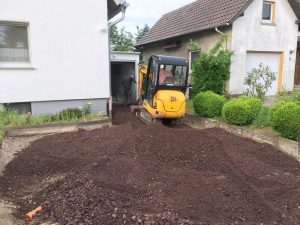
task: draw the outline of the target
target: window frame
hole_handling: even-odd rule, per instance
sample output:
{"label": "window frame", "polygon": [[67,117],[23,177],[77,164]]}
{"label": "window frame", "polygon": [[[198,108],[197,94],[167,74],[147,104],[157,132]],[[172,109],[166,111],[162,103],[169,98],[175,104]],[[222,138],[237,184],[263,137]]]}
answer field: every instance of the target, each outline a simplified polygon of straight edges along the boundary
{"label": "window frame", "polygon": [[189,51],[189,73],[192,73],[192,53],[198,53],[200,55],[201,54],[201,50],[191,50],[193,51]]}
{"label": "window frame", "polygon": [[13,21],[0,20],[0,25],[15,26],[17,26],[26,27],[28,43],[28,52],[29,62],[0,62],[0,69],[33,69],[32,55],[31,48],[31,43],[30,28],[30,24],[29,22]]}
{"label": "window frame", "polygon": [[[263,0],[262,9],[261,17],[262,23],[263,24],[271,25],[275,25],[276,15],[276,2],[271,0]],[[271,11],[270,20],[263,19],[263,14],[264,4],[268,4],[271,5]]]}

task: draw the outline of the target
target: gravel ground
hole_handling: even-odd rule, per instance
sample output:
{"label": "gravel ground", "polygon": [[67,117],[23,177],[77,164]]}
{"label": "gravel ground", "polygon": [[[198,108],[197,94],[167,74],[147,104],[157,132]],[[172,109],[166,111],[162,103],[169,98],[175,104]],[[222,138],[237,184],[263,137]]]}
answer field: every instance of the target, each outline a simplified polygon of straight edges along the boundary
{"label": "gravel ground", "polygon": [[300,225],[300,163],[268,145],[256,143],[250,140],[234,136],[220,129],[197,130],[185,126],[177,127],[167,127],[160,124],[143,125],[127,108],[114,107],[113,127],[100,130],[74,132],[49,136],[36,141],[17,155],[15,159],[8,164],[0,181],[0,194],[20,207],[15,215],[20,218],[28,211],[41,204],[44,209],[37,217],[37,223],[49,221],[63,225],[68,224],[115,224],[174,224],[229,225],[233,224],[282,225]]}

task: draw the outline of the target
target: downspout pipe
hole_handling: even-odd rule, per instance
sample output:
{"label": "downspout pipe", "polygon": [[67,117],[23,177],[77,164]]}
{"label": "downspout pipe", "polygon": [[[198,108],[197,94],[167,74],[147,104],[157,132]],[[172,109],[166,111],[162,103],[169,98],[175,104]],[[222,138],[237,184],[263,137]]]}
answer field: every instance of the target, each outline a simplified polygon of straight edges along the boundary
{"label": "downspout pipe", "polygon": [[[226,35],[225,33],[220,31],[218,27],[215,27],[215,31],[221,35],[223,36],[227,36]],[[228,45],[227,41],[227,37],[226,40],[226,50],[228,48],[227,43]],[[228,26],[231,24],[227,23],[224,25]]]}
{"label": "downspout pipe", "polygon": [[118,19],[116,21],[110,22],[108,23],[108,27],[109,29],[113,26],[119,23],[125,19],[126,11],[126,10],[129,5],[129,4],[125,2],[126,3],[124,3],[121,5],[122,9],[122,16]]}
{"label": "downspout pipe", "polygon": [[215,27],[215,31],[223,36],[225,36],[225,33],[221,32],[218,28],[219,27]]}
{"label": "downspout pipe", "polygon": [[125,19],[126,11],[126,10],[129,5],[129,4],[125,2],[121,5],[122,9],[122,14],[120,18],[115,21],[111,22],[108,23],[108,34],[109,46],[108,50],[109,62],[109,86],[110,96],[108,106],[109,109],[108,110],[109,118],[112,119],[112,96],[111,73],[111,64],[110,60],[111,48],[110,35],[110,31],[111,27],[112,27],[119,23]]}

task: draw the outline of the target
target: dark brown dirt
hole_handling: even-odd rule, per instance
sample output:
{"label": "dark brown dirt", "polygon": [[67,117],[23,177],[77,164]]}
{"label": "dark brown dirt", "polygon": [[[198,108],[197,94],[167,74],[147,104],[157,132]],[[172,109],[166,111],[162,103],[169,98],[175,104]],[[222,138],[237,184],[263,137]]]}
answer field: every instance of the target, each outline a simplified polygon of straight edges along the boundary
{"label": "dark brown dirt", "polygon": [[[268,145],[261,144],[231,135],[220,129],[197,130],[183,126],[178,130],[158,124],[145,125],[125,108],[115,107],[113,127],[100,130],[75,132],[49,136],[39,140],[23,151],[8,165],[0,181],[0,191],[2,196],[18,204],[21,209],[16,213],[20,218],[26,212],[42,203],[44,210],[38,217],[38,221],[50,221],[62,224],[115,224],[174,224],[229,225],[233,224],[282,225],[300,225],[300,163]],[[47,184],[47,180],[63,175],[64,179],[57,179]]]}

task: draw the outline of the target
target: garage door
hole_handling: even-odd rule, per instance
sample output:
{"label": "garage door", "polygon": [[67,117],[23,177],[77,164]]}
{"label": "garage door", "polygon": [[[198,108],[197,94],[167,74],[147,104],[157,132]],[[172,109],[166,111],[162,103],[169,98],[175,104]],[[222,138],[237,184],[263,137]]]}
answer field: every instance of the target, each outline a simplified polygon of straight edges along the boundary
{"label": "garage door", "polygon": [[282,71],[278,70],[282,70],[281,61],[280,53],[276,53],[254,52],[248,52],[247,55],[247,72],[251,72],[250,71],[255,68],[258,68],[260,63],[262,63],[266,66],[269,66],[271,71],[275,72],[277,77],[276,81],[273,83],[271,89],[267,92],[267,96],[277,95],[278,91],[278,82],[281,82],[279,78]]}

